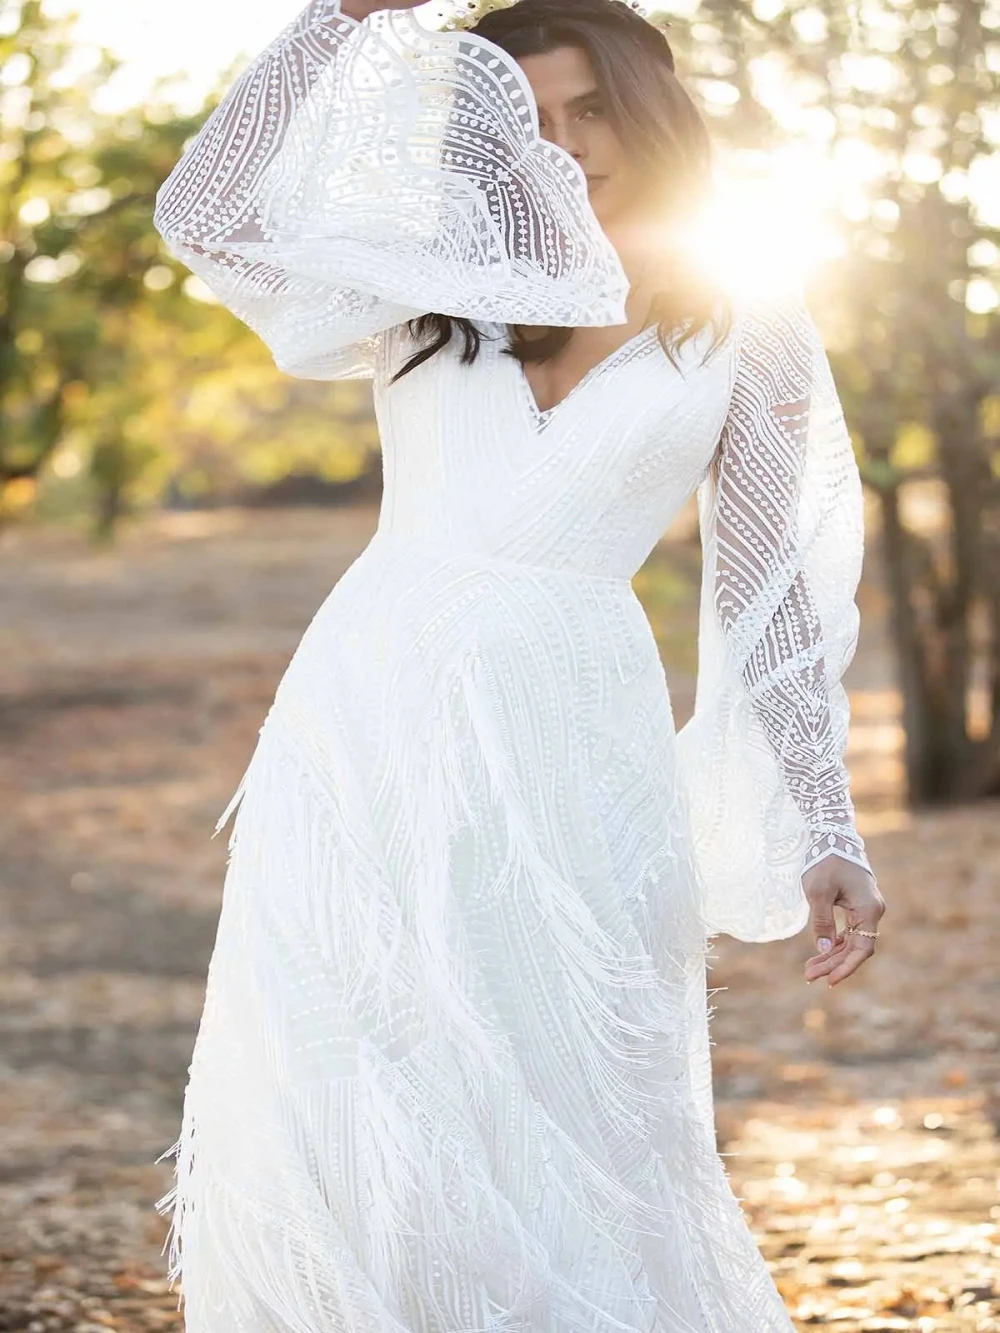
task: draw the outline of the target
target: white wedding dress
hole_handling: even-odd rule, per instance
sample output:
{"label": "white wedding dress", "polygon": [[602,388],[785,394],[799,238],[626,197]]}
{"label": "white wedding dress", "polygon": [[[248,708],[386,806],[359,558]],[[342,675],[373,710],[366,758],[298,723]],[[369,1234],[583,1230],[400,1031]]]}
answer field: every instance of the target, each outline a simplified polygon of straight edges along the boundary
{"label": "white wedding dress", "polygon": [[[339,16],[334,0],[316,0],[236,83],[161,190],[156,221],[168,243],[271,347],[279,366],[306,378],[372,374],[385,466],[379,529],[321,606],[282,679],[238,793],[224,898],[176,1154],[176,1186],[158,1205],[171,1216],[171,1279],[179,1278],[189,1333],[786,1333],[793,1327],[732,1191],[714,1141],[705,956],[712,933],[766,941],[804,926],[803,869],[830,853],[867,865],[842,763],[848,709],[840,679],[855,647],[862,536],[859,477],[822,346],[801,301],[741,305],[731,335],[703,365],[707,334],[687,343],[673,367],[650,329],[611,355],[550,412],[538,411],[520,364],[502,353],[507,323],[623,323],[624,273],[591,213],[580,168],[539,136],[531,92],[514,61],[470,34],[434,34],[409,13],[379,13],[360,25]],[[680,507],[698,491],[704,554],[696,715],[677,733],[656,642],[630,581]],[[485,338],[476,364],[462,364],[460,338],[393,385],[389,377],[415,349],[405,321],[426,310],[475,318]]]}

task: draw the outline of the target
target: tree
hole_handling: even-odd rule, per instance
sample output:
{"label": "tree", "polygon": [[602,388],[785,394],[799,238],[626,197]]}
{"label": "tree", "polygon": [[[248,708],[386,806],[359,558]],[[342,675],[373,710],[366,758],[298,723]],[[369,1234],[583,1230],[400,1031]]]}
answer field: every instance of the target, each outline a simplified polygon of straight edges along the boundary
{"label": "tree", "polygon": [[[75,231],[85,224],[92,201],[103,201],[103,196],[86,193],[98,188],[84,132],[75,143],[61,117],[67,108],[77,110],[77,124],[82,126],[86,95],[111,68],[102,60],[78,92],[57,87],[58,77],[71,57],[66,25],[44,18],[39,0],[25,0],[0,37],[0,68],[4,89],[0,167],[0,485],[33,476],[55,446],[65,423],[68,386],[79,380],[89,330],[52,296],[55,285],[79,272],[80,259],[72,244]],[[61,200],[67,207],[79,200],[80,212],[54,216],[54,204]]]}
{"label": "tree", "polygon": [[75,52],[71,22],[47,17],[39,0],[21,0],[0,37],[0,78],[5,89],[0,144],[0,499],[27,493],[49,464],[68,460],[86,472],[97,536],[107,539],[129,506],[154,502],[168,490],[179,495],[232,494],[253,481],[269,482],[289,468],[307,466],[329,477],[350,477],[363,470],[377,444],[366,385],[306,385],[279,374],[259,340],[213,301],[205,288],[167,255],[151,223],[156,191],[211,108],[214,97],[193,116],[180,116],[156,92],[148,105],[114,117],[95,112],[91,103],[116,64],[105,52],[82,74],[68,75]]}
{"label": "tree", "polygon": [[67,433],[93,424],[95,394],[100,404],[98,455],[107,450],[116,415],[107,401],[106,387],[126,384],[124,361],[132,315],[152,297],[145,280],[158,248],[148,219],[157,183],[180,148],[186,126],[179,122],[154,123],[137,113],[113,122],[92,112],[91,101],[116,65],[102,52],[86,72],[69,77],[74,50],[70,21],[47,17],[39,0],[23,0],[0,40],[0,70],[5,87],[0,158],[0,489],[35,477]]}
{"label": "tree", "polygon": [[[865,479],[878,496],[882,518],[883,548],[904,713],[908,786],[913,799],[932,801],[1000,793],[1000,446],[994,407],[1000,387],[1000,324],[996,309],[997,223],[970,193],[970,183],[996,150],[983,130],[993,84],[982,37],[983,6],[973,0],[933,10],[907,7],[892,89],[879,100],[884,123],[876,141],[886,163],[872,216],[857,230],[852,262],[853,346],[845,373],[852,385],[850,409],[863,449]],[[929,523],[910,501],[922,495],[933,500]]]}
{"label": "tree", "polygon": [[997,205],[1000,119],[995,73],[1000,66],[999,7],[974,0],[929,5],[917,0],[867,0],[859,7],[836,0],[787,4],[782,0],[702,0],[689,25],[673,25],[671,35],[692,88],[702,95],[723,144],[737,155],[804,135],[834,163],[850,164],[839,201],[846,252],[819,287],[817,302],[865,482],[877,500],[904,724],[907,783],[911,800],[920,803],[1000,794],[1000,209]]}

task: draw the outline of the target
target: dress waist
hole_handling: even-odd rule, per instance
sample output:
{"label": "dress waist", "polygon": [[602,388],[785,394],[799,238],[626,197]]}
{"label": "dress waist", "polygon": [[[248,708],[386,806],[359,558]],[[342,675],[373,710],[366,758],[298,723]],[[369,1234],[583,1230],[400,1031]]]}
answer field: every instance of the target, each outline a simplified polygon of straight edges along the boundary
{"label": "dress waist", "polygon": [[417,534],[379,527],[373,536],[371,546],[394,547],[404,552],[409,547],[414,553],[423,552],[468,569],[479,569],[515,575],[534,575],[587,583],[634,595],[630,576],[617,575],[565,566],[551,565],[518,559]]}

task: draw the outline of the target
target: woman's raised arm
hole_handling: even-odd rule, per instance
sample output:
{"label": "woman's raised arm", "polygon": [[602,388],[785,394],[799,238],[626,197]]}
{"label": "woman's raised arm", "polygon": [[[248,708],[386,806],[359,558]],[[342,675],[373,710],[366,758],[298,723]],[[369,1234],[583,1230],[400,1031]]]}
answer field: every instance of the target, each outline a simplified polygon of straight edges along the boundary
{"label": "woman's raised arm", "polygon": [[173,253],[202,278],[220,299],[267,342],[279,367],[308,379],[370,374],[377,335],[387,328],[426,311],[495,321],[568,326],[623,323],[627,279],[590,206],[583,172],[568,154],[541,139],[531,88],[516,62],[498,47],[466,32],[437,32],[421,26],[405,2],[374,8],[362,0],[311,0],[295,21],[244,71],[185,152],[158,194],[154,221]]}

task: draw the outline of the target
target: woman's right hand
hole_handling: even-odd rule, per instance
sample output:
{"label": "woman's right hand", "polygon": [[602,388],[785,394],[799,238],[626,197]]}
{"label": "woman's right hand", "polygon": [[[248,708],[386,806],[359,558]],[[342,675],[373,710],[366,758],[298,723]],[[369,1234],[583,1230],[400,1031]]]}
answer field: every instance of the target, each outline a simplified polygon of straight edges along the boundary
{"label": "woman's right hand", "polygon": [[[829,986],[837,985],[853,973],[875,953],[875,939],[886,904],[871,871],[838,855],[831,855],[813,865],[802,877],[802,887],[810,906],[811,929],[820,951],[805,962],[805,976],[808,984],[826,975]],[[841,907],[847,915],[845,929],[837,932],[834,907]]]}

